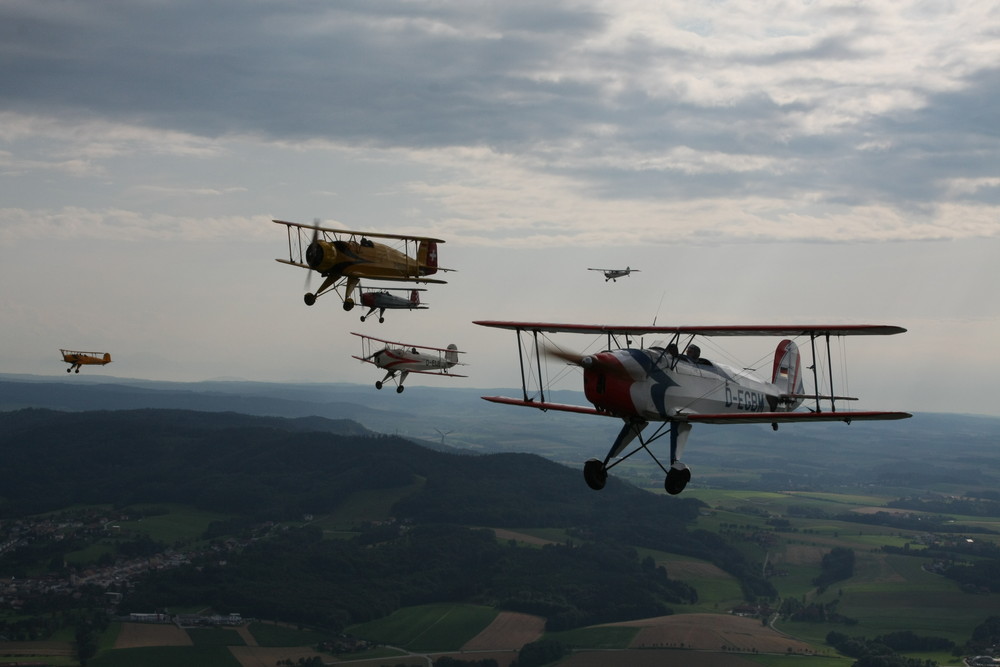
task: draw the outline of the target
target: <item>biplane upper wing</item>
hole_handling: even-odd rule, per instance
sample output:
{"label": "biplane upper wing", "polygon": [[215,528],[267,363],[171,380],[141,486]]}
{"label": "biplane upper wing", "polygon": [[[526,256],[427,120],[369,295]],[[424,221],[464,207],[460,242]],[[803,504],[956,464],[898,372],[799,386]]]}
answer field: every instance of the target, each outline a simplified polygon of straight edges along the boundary
{"label": "biplane upper wing", "polygon": [[398,346],[404,348],[413,348],[433,351],[445,353],[449,352],[459,354],[464,354],[465,352],[459,350],[435,347],[426,346],[387,340],[355,332],[350,332],[354,335],[359,337],[367,341],[374,341],[388,345]]}
{"label": "biplane upper wing", "polygon": [[850,324],[806,325],[729,325],[689,326],[603,325],[591,325],[556,323],[497,321],[483,321],[473,322],[481,326],[518,331],[534,331],[548,333],[606,334],[615,335],[641,336],[652,334],[684,334],[708,336],[788,336],[811,335],[817,336],[882,335],[892,335],[906,332],[905,328],[887,325]]}
{"label": "biplane upper wing", "polygon": [[359,231],[336,229],[313,225],[292,222],[274,219],[273,222],[295,228],[320,231],[332,234],[338,234],[376,238],[381,238],[401,240],[424,241],[432,241],[436,243],[445,243],[445,241],[440,239],[425,236]]}

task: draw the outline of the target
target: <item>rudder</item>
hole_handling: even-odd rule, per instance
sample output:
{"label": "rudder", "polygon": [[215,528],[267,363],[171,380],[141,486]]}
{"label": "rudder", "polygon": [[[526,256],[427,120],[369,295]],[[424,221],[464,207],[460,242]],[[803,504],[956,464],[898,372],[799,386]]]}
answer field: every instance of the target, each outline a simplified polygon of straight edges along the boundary
{"label": "rudder", "polygon": [[780,342],[776,348],[772,376],[772,382],[782,394],[789,395],[793,394],[801,395],[804,389],[804,385],[801,373],[801,364],[798,346],[792,340],[786,339]]}
{"label": "rudder", "polygon": [[418,261],[421,266],[420,270],[423,275],[430,275],[437,272],[438,264],[437,242],[430,240],[421,240],[418,249]]}

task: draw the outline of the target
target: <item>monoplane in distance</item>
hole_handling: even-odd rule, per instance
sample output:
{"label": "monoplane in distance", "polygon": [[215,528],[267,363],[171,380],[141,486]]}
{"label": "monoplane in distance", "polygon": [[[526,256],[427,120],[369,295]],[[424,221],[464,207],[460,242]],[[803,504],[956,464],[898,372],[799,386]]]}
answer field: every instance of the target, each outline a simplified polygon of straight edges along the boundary
{"label": "monoplane in distance", "polygon": [[[361,305],[369,308],[368,312],[359,318],[362,323],[378,309],[378,322],[384,323],[384,314],[387,309],[405,309],[409,310],[428,309],[427,305],[421,303],[420,293],[427,290],[416,288],[408,290],[402,289],[372,289],[359,286]],[[399,296],[392,292],[401,292],[408,293],[408,297]]]}
{"label": "monoplane in distance", "polygon": [[464,353],[458,350],[456,345],[450,344],[445,348],[432,347],[389,341],[354,332],[350,332],[362,339],[362,352],[360,356],[352,355],[356,359],[376,366],[387,371],[383,379],[375,383],[376,389],[381,389],[386,381],[393,380],[396,384],[396,392],[401,394],[404,389],[403,383],[410,373],[416,373],[432,375],[444,375],[450,377],[467,377],[449,372],[451,368],[459,364],[458,355]]}
{"label": "monoplane in distance", "polygon": [[[584,477],[589,487],[598,491],[605,486],[609,470],[643,448],[666,474],[664,489],[671,494],[681,493],[691,477],[690,469],[680,460],[693,423],[728,424],[769,423],[776,431],[779,423],[796,422],[882,420],[904,419],[913,415],[905,412],[883,411],[845,411],[842,404],[856,398],[837,395],[834,389],[830,338],[867,335],[892,335],[906,332],[902,327],[878,325],[653,326],[615,326],[492,321],[478,321],[474,324],[516,331],[522,384],[522,397],[484,396],[485,400],[503,404],[620,418],[622,427],[604,459],[591,458],[584,465]],[[812,389],[806,392],[798,345],[788,337],[777,344],[769,380],[756,376],[751,370],[732,367],[703,358],[695,341],[697,337],[709,338],[718,336],[774,336],[807,338],[812,354]],[[591,406],[548,402],[540,378],[549,376],[543,372],[543,358],[552,356],[582,369],[584,393]],[[587,355],[570,353],[548,342],[548,334],[567,333],[607,336],[607,350]],[[670,435],[669,468],[664,466],[647,446],[664,435]],[[821,389],[817,358],[817,345],[825,348],[830,385]],[[646,348],[630,346],[632,338],[648,335],[663,337],[668,342]],[[643,437],[643,431],[652,421],[661,423],[651,436]],[[638,445],[622,457],[622,452],[637,439]],[[807,410],[797,410],[807,401]]]}
{"label": "monoplane in distance", "polygon": [[105,365],[112,362],[110,353],[102,352],[96,352],[76,351],[64,349],[60,349],[64,362],[71,364],[66,370],[68,374],[73,371],[79,373],[82,366],[87,365]]}
{"label": "monoplane in distance", "polygon": [[[303,297],[306,305],[313,305],[318,297],[330,291],[338,292],[343,285],[342,301],[344,310],[350,310],[356,305],[352,294],[362,279],[367,280],[425,283],[445,283],[446,281],[429,277],[440,271],[450,271],[438,266],[438,246],[443,240],[429,237],[397,234],[343,230],[278,220],[272,221],[287,228],[289,259],[277,258],[278,262],[318,272],[324,280],[315,292],[307,291]],[[392,245],[371,239],[382,239],[394,241]]]}
{"label": "monoplane in distance", "polygon": [[613,269],[587,268],[591,271],[599,271],[603,273],[606,282],[611,281],[616,282],[617,278],[626,277],[635,272],[640,272],[640,269],[631,269],[629,266],[624,269]]}

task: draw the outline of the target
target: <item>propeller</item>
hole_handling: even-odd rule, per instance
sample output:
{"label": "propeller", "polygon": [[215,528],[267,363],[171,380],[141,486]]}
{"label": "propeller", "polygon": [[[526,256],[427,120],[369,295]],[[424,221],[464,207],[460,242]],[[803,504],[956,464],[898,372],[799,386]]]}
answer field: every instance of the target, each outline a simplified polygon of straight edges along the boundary
{"label": "propeller", "polygon": [[[307,273],[304,286],[306,303],[310,305],[315,302],[315,295],[311,295],[311,284],[312,276],[314,271],[311,268]],[[307,246],[306,255],[306,263],[311,265],[310,258],[310,253],[318,238],[320,218],[314,218],[314,226],[318,228],[313,230],[313,235],[309,246]]]}
{"label": "propeller", "polygon": [[547,345],[543,347],[543,353],[547,356],[558,358],[570,364],[585,368],[591,368],[594,364],[594,358],[589,355],[583,355],[578,353],[570,352],[554,346]]}
{"label": "propeller", "polygon": [[612,374],[628,378],[630,373],[619,362],[611,360],[611,357],[602,355],[588,355],[567,351],[552,345],[545,345],[542,350],[545,355],[557,358],[586,370],[600,370]]}

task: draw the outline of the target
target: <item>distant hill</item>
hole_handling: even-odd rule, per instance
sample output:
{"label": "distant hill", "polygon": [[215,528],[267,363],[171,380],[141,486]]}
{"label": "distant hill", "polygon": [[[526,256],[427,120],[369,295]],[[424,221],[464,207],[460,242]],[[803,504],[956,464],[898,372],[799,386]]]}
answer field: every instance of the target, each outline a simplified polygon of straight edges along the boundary
{"label": "distant hill", "polygon": [[[428,446],[476,453],[531,452],[578,469],[588,457],[603,457],[621,425],[617,420],[498,406],[479,399],[482,394],[518,395],[511,389],[482,390],[414,386],[402,394],[376,391],[372,386],[334,383],[292,384],[225,381],[174,383],[77,376],[66,378],[0,375],[0,411],[34,407],[68,410],[179,409],[293,418],[317,417],[355,422],[369,431],[402,436]],[[694,429],[684,458],[694,471],[691,489],[705,484],[775,490],[798,489],[827,490],[866,485],[896,488],[901,496],[944,484],[962,491],[1000,485],[1000,418],[971,415],[921,413],[903,421],[782,425],[777,434],[767,425],[721,426],[703,425]],[[643,455],[616,469],[618,474],[641,486],[658,487],[662,482],[662,472]],[[553,400],[584,404],[578,392],[555,392]]]}
{"label": "distant hill", "polygon": [[434,451],[399,437],[371,434],[351,422],[306,418],[266,418],[235,414],[152,409],[71,413],[36,408],[0,413],[0,489],[0,517],[33,514],[78,504],[177,503],[264,520],[298,519],[305,513],[330,513],[353,492],[409,488],[422,479],[421,487],[400,501],[400,513],[426,521],[474,522],[502,526],[585,524],[618,513],[641,512],[667,515],[666,521],[681,521],[696,514],[695,502],[665,505],[670,501],[623,484],[609,485],[608,493],[594,494],[582,484],[578,472],[531,454],[458,455]]}

